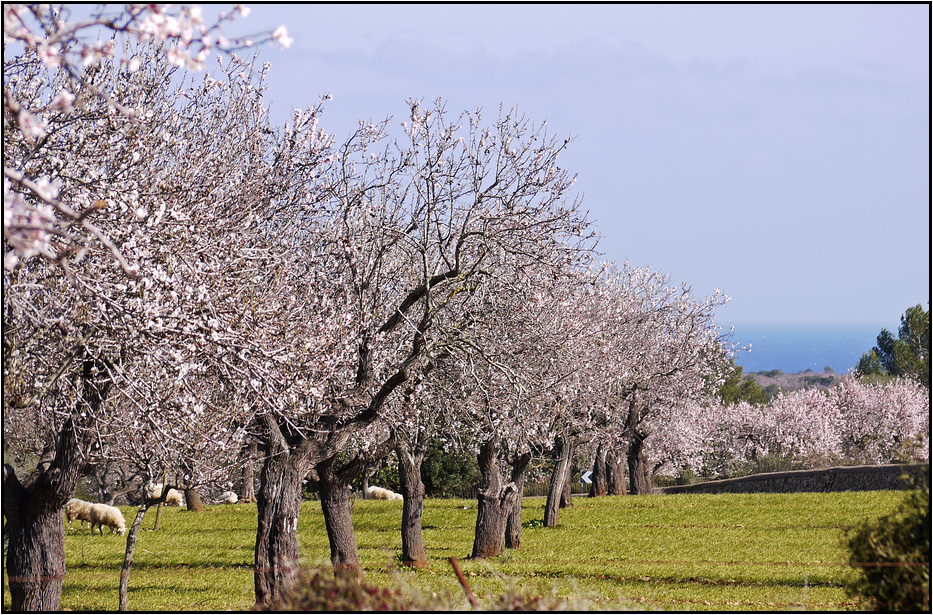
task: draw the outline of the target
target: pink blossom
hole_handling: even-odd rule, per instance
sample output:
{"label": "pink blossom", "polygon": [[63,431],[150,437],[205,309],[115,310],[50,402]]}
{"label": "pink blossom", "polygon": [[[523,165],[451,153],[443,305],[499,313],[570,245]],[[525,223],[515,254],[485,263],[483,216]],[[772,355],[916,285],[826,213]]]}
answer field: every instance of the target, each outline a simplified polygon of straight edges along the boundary
{"label": "pink blossom", "polygon": [[287,36],[287,30],[284,26],[280,26],[272,33],[271,38],[278,41],[282,48],[286,49],[290,47],[293,41],[293,39]]}
{"label": "pink blossom", "polygon": [[44,44],[39,47],[38,53],[40,58],[47,67],[52,68],[56,68],[60,65],[61,61],[58,50],[57,48]]}
{"label": "pink blossom", "polygon": [[32,114],[24,109],[20,109],[18,116],[19,124],[21,130],[29,139],[34,141],[42,138],[45,134],[44,124]]}
{"label": "pink blossom", "polygon": [[58,110],[68,112],[72,110],[75,97],[72,93],[66,90],[61,90],[56,96],[51,103],[50,108],[54,110]]}

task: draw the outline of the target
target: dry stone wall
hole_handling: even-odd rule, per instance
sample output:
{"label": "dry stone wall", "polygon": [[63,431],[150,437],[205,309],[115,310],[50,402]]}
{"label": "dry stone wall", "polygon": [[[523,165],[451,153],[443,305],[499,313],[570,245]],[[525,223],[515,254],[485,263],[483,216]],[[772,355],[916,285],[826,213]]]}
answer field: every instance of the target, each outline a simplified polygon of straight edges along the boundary
{"label": "dry stone wall", "polygon": [[905,489],[909,484],[905,477],[908,474],[918,476],[929,476],[929,464],[900,464],[896,465],[837,467],[819,470],[767,473],[738,478],[719,480],[696,484],[661,488],[656,491],[663,494],[684,493],[779,493],[889,490]]}

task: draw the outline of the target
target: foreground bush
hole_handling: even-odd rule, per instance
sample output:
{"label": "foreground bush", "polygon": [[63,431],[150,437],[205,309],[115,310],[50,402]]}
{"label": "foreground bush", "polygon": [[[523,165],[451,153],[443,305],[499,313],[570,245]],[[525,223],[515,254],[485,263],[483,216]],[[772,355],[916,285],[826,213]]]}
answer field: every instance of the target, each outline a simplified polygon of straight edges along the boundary
{"label": "foreground bush", "polygon": [[848,588],[851,595],[859,596],[868,601],[867,608],[885,612],[930,612],[930,562],[931,540],[929,474],[922,485],[912,490],[895,511],[873,523],[863,521],[847,537],[847,546],[850,552],[849,562],[858,572],[857,578]]}
{"label": "foreground bush", "polygon": [[[329,612],[368,611],[444,611],[467,610],[472,606],[464,596],[410,594],[398,588],[380,588],[352,575],[336,575],[328,569],[303,570],[296,588],[287,596],[261,610],[274,611],[325,611]],[[507,612],[536,611],[580,610],[584,601],[576,600],[573,606],[554,596],[537,596],[513,587],[500,596],[492,596],[485,605],[478,602],[475,607],[483,611],[503,611]]]}
{"label": "foreground bush", "polygon": [[314,569],[303,571],[296,587],[288,596],[271,604],[264,610],[275,611],[404,611],[415,610],[412,600],[403,596],[400,590],[379,588],[367,584],[357,577],[346,575],[336,575],[331,571]]}

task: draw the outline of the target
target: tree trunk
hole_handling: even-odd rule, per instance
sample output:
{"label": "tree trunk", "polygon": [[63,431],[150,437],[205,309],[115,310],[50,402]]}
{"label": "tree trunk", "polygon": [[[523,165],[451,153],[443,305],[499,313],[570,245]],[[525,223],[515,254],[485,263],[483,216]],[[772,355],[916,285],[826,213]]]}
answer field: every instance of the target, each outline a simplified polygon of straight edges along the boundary
{"label": "tree trunk", "polygon": [[366,453],[359,453],[351,460],[339,468],[335,467],[337,452],[315,465],[315,482],[319,488],[323,513],[331,551],[331,559],[335,574],[359,577],[361,573],[358,550],[351,515],[353,507],[350,484],[366,470],[391,452],[396,446],[395,434]]}
{"label": "tree trunk", "polygon": [[267,451],[260,478],[260,487],[257,497],[258,520],[255,549],[254,580],[257,605],[265,605],[283,596],[291,589],[299,571],[297,529],[300,510],[302,480],[308,473],[308,452],[304,446],[289,447],[277,426],[265,421],[270,428]]}
{"label": "tree trunk", "polygon": [[609,495],[626,495],[624,471],[625,460],[614,450],[610,449],[606,455],[606,474],[607,490]]}
{"label": "tree trunk", "polygon": [[505,540],[505,547],[511,549],[519,549],[521,545],[522,508],[524,489],[525,473],[531,458],[530,453],[526,453],[516,458],[512,461],[512,472],[511,477],[516,489],[516,495],[513,502],[511,511],[507,520]]}
{"label": "tree trunk", "polygon": [[633,495],[643,495],[652,493],[652,483],[651,474],[646,460],[644,456],[644,441],[646,436],[636,431],[632,436],[627,454],[630,480],[630,490]]}
{"label": "tree trunk", "polygon": [[[24,486],[18,479],[12,466],[4,464],[2,480],[2,510],[5,521],[4,532],[8,540],[6,569],[11,597],[11,611],[57,611],[60,607],[65,569],[64,542],[65,532],[62,508],[71,496],[84,469],[85,452],[88,448],[87,425],[78,426],[73,418],[68,418],[58,434],[53,458],[42,458],[36,476]],[[86,356],[83,365],[83,394],[77,410],[91,421],[99,412],[112,383],[107,365],[99,360]]]}
{"label": "tree trunk", "polygon": [[11,596],[11,610],[15,612],[32,611],[59,611],[65,570],[64,545],[64,527],[62,508],[67,499],[28,490],[20,484],[11,466],[5,465],[3,479],[3,511],[5,518],[4,532],[9,541],[6,566]]}
{"label": "tree trunk", "polygon": [[258,451],[258,446],[256,438],[250,437],[248,443],[244,448],[243,471],[240,496],[238,501],[246,503],[256,501],[254,485],[254,475],[255,471],[254,466]]}
{"label": "tree trunk", "polygon": [[164,501],[160,501],[157,505],[156,517],[153,529],[154,532],[160,530],[160,526],[161,522],[162,512],[164,505]]}
{"label": "tree trunk", "polygon": [[184,490],[186,504],[187,510],[194,512],[203,512],[205,509],[199,494],[194,488],[188,488]]}
{"label": "tree trunk", "polygon": [[[407,372],[403,369],[391,377],[382,387],[366,409],[341,427],[335,428],[332,421],[324,419],[320,427],[312,425],[311,435],[299,431],[286,421],[280,425],[272,415],[262,415],[256,418],[264,441],[265,459],[260,476],[260,488],[257,497],[258,524],[255,551],[254,578],[257,607],[265,606],[291,591],[299,570],[297,529],[300,510],[302,481],[314,467],[331,459],[343,451],[351,434],[375,421],[379,409],[393,390],[406,380]],[[328,492],[328,486],[324,485],[322,503],[326,496],[338,508],[331,508],[338,514],[327,523],[349,526],[353,542],[352,551],[356,549],[349,509],[349,475],[358,476],[366,466],[358,456],[351,464],[352,469],[342,469],[340,479],[334,483],[339,489]],[[394,445],[391,439],[379,446],[391,451]],[[339,499],[345,496],[347,500],[342,514]],[[328,531],[333,553],[334,538],[328,525]]]}
{"label": "tree trunk", "polygon": [[572,495],[572,463],[573,459],[571,456],[570,461],[567,465],[565,471],[565,477],[563,483],[563,487],[559,502],[559,508],[573,508]]}
{"label": "tree trunk", "polygon": [[128,610],[128,586],[129,578],[135,547],[136,539],[144,517],[149,506],[148,499],[144,498],[143,503],[140,507],[128,534],[127,539],[124,562],[121,571],[119,594],[119,611],[124,612]]}
{"label": "tree trunk", "polygon": [[423,541],[422,528],[422,519],[425,494],[425,489],[421,476],[421,465],[425,454],[420,451],[414,451],[400,438],[395,448],[399,466],[400,491],[404,497],[401,534],[402,544],[402,565],[414,567],[427,567],[427,560]]}
{"label": "tree trunk", "polygon": [[362,499],[371,499],[369,496],[369,480],[370,476],[365,472],[362,481]]}
{"label": "tree trunk", "polygon": [[512,510],[517,491],[514,482],[504,483],[498,464],[499,443],[495,439],[484,442],[478,455],[479,469],[483,479],[482,487],[478,491],[477,517],[472,558],[486,558],[500,555],[504,552],[506,521]]}
{"label": "tree trunk", "polygon": [[317,482],[320,492],[321,504],[331,551],[331,560],[335,574],[359,576],[361,572],[358,549],[352,522],[352,505],[349,481],[343,479],[333,468],[334,458],[330,457],[316,467],[319,478]]}
{"label": "tree trunk", "polygon": [[544,527],[555,527],[558,519],[558,513],[562,501],[566,497],[565,492],[569,487],[571,469],[572,465],[574,446],[573,438],[568,438],[562,435],[557,438],[555,449],[556,459],[544,512]]}
{"label": "tree trunk", "polygon": [[588,497],[602,497],[607,495],[608,472],[607,463],[607,453],[605,448],[603,442],[599,442],[594,458],[593,468],[591,476],[592,483]]}

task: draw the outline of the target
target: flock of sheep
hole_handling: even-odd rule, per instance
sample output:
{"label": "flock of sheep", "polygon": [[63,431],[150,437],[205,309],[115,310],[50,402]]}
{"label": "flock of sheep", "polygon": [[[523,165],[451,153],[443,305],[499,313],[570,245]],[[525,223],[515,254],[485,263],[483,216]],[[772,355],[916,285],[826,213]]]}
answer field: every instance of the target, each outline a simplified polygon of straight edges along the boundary
{"label": "flock of sheep", "polygon": [[[68,528],[73,530],[73,520],[80,520],[82,528],[85,521],[89,522],[92,535],[96,528],[103,536],[103,526],[109,527],[111,535],[115,530],[120,536],[124,535],[126,531],[126,523],[121,511],[116,507],[101,503],[92,503],[76,498],[72,498],[66,503],[64,510],[68,523]],[[184,502],[184,495],[176,489],[169,489],[165,499],[167,505],[183,506]],[[152,500],[160,498],[164,487],[160,484],[150,484],[147,488],[147,497]],[[225,502],[236,503],[236,495],[231,492],[225,492],[223,496]]]}
{"label": "flock of sheep", "polygon": [[112,535],[114,528],[120,536],[124,535],[126,531],[126,523],[121,511],[116,507],[100,503],[90,503],[73,497],[66,504],[64,508],[68,523],[68,527],[72,530],[72,522],[76,519],[81,520],[82,527],[85,521],[89,521],[92,535],[96,527],[99,531],[103,535],[103,526],[108,526]]}
{"label": "flock of sheep", "polygon": [[[111,535],[115,530],[120,536],[124,535],[126,531],[126,523],[121,511],[116,507],[101,503],[92,503],[76,498],[72,498],[66,504],[64,509],[69,529],[73,529],[72,522],[79,519],[83,528],[85,520],[90,523],[91,533],[97,528],[103,536],[103,526],[109,527]],[[365,493],[366,499],[389,500],[404,500],[403,496],[388,489],[375,486],[366,487]],[[179,490],[169,489],[165,499],[165,504],[180,506],[184,504],[184,496]],[[153,500],[161,497],[163,488],[162,484],[150,484],[147,488],[147,497]],[[228,491],[222,494],[221,499],[224,503],[234,504],[238,501],[235,493]]]}

